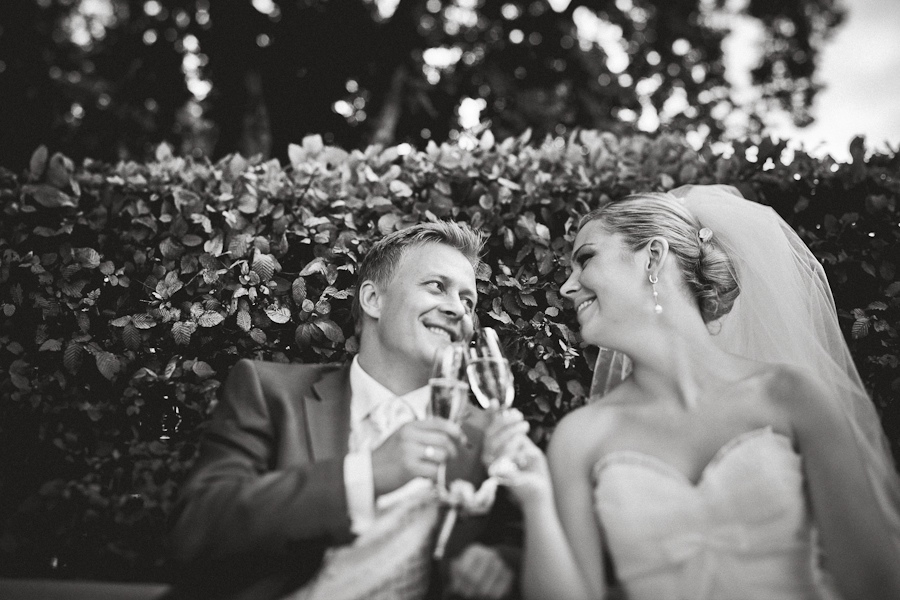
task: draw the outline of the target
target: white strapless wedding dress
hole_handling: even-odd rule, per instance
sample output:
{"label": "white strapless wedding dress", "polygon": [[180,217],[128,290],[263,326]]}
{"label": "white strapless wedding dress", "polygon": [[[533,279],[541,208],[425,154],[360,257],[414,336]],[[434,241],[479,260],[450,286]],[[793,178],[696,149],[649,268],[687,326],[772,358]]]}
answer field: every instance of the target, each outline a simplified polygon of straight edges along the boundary
{"label": "white strapless wedding dress", "polygon": [[813,600],[839,598],[817,565],[815,537],[806,496],[800,456],[794,451],[790,439],[768,427],[741,434],[721,448],[696,483],[659,458],[632,451],[613,451],[595,465],[595,507],[605,533],[619,579],[629,600]]}

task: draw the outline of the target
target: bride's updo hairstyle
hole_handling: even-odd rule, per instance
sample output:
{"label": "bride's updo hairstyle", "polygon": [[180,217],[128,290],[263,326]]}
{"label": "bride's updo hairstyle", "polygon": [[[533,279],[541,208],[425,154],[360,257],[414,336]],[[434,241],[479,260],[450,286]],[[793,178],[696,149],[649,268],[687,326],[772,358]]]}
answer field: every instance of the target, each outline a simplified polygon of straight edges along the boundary
{"label": "bride's updo hairstyle", "polygon": [[648,244],[653,237],[662,237],[668,241],[670,252],[675,258],[690,291],[696,299],[704,322],[709,323],[727,314],[731,309],[740,291],[734,268],[729,257],[715,239],[715,232],[705,228],[684,206],[680,200],[668,193],[648,192],[628,196],[621,200],[611,202],[585,215],[578,224],[579,230],[591,221],[599,220],[606,231],[623,235],[626,245],[634,252]]}

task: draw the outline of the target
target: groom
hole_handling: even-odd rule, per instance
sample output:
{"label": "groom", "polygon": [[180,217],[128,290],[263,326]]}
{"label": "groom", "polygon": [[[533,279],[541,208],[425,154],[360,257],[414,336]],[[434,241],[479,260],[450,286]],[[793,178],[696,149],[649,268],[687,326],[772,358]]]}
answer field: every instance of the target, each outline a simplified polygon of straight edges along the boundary
{"label": "groom", "polygon": [[448,461],[448,478],[464,477],[478,481],[485,476],[479,460],[483,415],[476,413],[461,427],[445,419],[427,418],[428,380],[435,353],[450,342],[468,339],[472,332],[472,314],[476,298],[475,270],[484,239],[465,225],[443,222],[418,225],[390,234],[375,244],[361,265],[353,309],[360,341],[359,354],[347,365],[302,365],[239,361],[227,379],[194,468],[185,483],[176,508],[172,536],[174,555],[183,568],[174,589],[174,597],[197,598],[322,600],[362,598],[412,600],[434,597],[503,598],[513,589],[512,552],[476,541],[474,532],[486,539],[493,533],[473,519],[454,529],[445,563],[432,568],[431,551],[441,515],[431,486],[442,463]]}

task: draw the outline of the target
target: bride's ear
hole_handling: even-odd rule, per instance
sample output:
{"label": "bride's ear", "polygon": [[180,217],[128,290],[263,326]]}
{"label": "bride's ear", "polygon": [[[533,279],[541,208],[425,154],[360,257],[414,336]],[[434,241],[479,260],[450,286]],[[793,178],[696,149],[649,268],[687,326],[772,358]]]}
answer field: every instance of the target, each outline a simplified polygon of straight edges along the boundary
{"label": "bride's ear", "polygon": [[360,285],[359,292],[359,303],[361,311],[366,315],[376,320],[380,318],[381,312],[381,296],[380,291],[375,283],[371,280],[366,280]]}
{"label": "bride's ear", "polygon": [[659,273],[662,269],[667,259],[669,251],[669,243],[665,238],[659,237],[654,237],[649,241],[645,247],[646,255],[646,269],[648,274],[657,277]]}

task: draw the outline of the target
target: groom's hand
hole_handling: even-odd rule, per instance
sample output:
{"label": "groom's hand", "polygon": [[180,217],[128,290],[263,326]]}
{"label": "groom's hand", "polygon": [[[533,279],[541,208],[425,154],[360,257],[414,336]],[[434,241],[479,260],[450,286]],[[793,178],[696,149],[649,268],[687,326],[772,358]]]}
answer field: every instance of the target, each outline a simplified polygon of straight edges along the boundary
{"label": "groom's hand", "polygon": [[485,545],[476,543],[469,546],[457,557],[451,563],[449,569],[449,591],[452,595],[468,599],[479,600],[499,600],[509,595],[514,581],[514,575],[512,570],[501,557],[498,551]]}
{"label": "groom's hand", "polygon": [[463,443],[464,435],[459,425],[445,419],[433,418],[422,421],[413,421],[405,424],[390,436],[377,448],[372,453],[372,465],[375,493],[376,497],[397,489],[415,477],[423,477],[436,480],[439,465],[457,455],[459,445]]}

